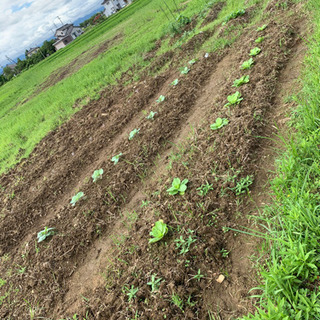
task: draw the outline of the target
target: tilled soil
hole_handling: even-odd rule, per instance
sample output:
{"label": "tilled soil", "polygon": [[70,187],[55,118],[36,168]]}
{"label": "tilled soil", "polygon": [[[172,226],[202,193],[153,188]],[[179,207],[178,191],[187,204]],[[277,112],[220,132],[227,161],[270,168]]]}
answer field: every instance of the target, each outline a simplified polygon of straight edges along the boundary
{"label": "tilled soil", "polygon": [[[298,35],[300,22],[298,15],[289,22],[269,22],[267,29],[258,34],[255,27],[248,27],[232,48],[228,48],[195,62],[188,74],[182,75],[173,69],[155,77],[146,76],[138,83],[128,86],[118,85],[105,90],[98,101],[91,102],[60,128],[50,133],[36,148],[30,157],[0,179],[1,216],[0,252],[1,260],[0,273],[6,282],[1,288],[0,319],[29,319],[30,308],[40,317],[52,319],[71,317],[76,313],[91,319],[209,319],[210,314],[227,320],[254,310],[248,296],[249,289],[255,285],[255,274],[247,257],[253,253],[254,247],[238,233],[228,230],[252,226],[246,217],[246,192],[238,196],[235,187],[248,176],[253,182],[252,189],[257,183],[257,164],[264,165],[259,156],[261,149],[260,137],[268,130],[265,115],[276,111],[275,98],[282,70],[290,60],[290,53],[301,41]],[[149,233],[154,222],[160,219],[169,225],[169,232],[161,242],[148,245]],[[250,70],[240,71],[241,62],[249,59],[249,50],[256,46],[254,39],[264,35],[265,39],[259,46],[262,50]],[[190,180],[185,195],[171,196],[166,192],[174,177]],[[42,243],[37,243],[36,234],[46,226],[55,228],[55,235]],[[244,98],[239,105],[225,107],[227,96],[239,90]],[[227,118],[230,123],[219,130],[213,131],[209,127],[218,117]],[[250,75],[250,82],[238,88],[232,88],[233,81],[243,75]],[[153,293],[148,283],[153,275],[162,280],[159,286]],[[91,177],[93,171],[100,168],[104,170],[102,179],[93,184]],[[74,207],[70,205],[70,200],[80,190],[86,195]],[[212,186],[206,195],[199,195],[198,187],[207,183]],[[110,161],[112,156],[122,152],[119,163],[115,165]],[[127,135],[136,128],[141,130],[130,142]],[[157,112],[154,120],[146,120],[145,116],[152,110]],[[129,302],[129,288],[139,289]],[[166,99],[159,104],[154,101],[162,94]],[[169,84],[177,77],[180,81],[176,87]]]}

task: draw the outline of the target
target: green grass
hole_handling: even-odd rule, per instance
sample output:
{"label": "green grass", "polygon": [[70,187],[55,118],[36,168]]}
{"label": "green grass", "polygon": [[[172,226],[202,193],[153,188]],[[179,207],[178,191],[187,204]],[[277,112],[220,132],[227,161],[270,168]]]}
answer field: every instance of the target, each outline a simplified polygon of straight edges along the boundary
{"label": "green grass", "polygon": [[264,283],[259,287],[261,291],[259,307],[255,315],[246,316],[242,319],[273,319],[278,320],[305,319],[320,319],[320,294],[319,290],[320,262],[320,196],[319,192],[320,184],[320,133],[319,129],[320,119],[320,71],[319,67],[320,51],[319,43],[320,39],[320,3],[315,0],[311,0],[308,5],[314,21],[314,34],[308,41],[309,51],[306,57],[302,83],[303,89],[295,98],[299,106],[293,114],[293,132],[290,138],[282,138],[286,148],[286,152],[277,162],[277,175],[272,181],[272,190],[276,199],[273,205],[266,208],[264,217],[260,218],[260,223],[265,227],[267,234],[266,250],[262,254],[269,254],[266,263],[261,265],[261,275]]}

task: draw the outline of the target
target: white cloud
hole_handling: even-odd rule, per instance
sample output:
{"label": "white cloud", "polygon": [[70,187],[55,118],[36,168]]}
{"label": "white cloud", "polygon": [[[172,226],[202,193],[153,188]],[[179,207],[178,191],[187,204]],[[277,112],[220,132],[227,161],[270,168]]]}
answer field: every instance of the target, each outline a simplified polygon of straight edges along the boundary
{"label": "white cloud", "polygon": [[3,65],[9,62],[5,59],[5,55],[14,58],[24,53],[27,48],[34,47],[36,43],[39,45],[45,40],[53,35],[50,29],[54,29],[54,22],[58,27],[62,25],[57,16],[59,16],[64,23],[70,23],[84,16],[101,7],[101,0],[50,0],[1,0],[0,7],[0,64]]}

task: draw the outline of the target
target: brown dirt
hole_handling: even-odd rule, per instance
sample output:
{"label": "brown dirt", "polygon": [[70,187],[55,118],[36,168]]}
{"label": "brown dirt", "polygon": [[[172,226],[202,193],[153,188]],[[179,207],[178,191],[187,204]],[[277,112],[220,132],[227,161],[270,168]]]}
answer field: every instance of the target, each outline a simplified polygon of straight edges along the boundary
{"label": "brown dirt", "polygon": [[[258,137],[272,133],[269,129],[274,120],[273,114],[281,116],[275,120],[280,122],[287,107],[280,103],[282,83],[289,88],[296,74],[288,81],[291,66],[297,66],[303,53],[299,36],[301,23],[297,14],[290,23],[270,22],[265,32],[266,38],[261,45],[262,53],[256,57],[254,67],[246,72],[240,71],[239,66],[246,59],[256,37],[255,27],[247,28],[233,47],[198,61],[187,75],[181,75],[172,69],[159,76],[147,77],[135,84],[125,87],[121,84],[105,90],[98,101],[91,102],[60,128],[52,132],[39,144],[30,157],[0,178],[1,215],[0,254],[1,258],[0,273],[7,282],[1,289],[1,295],[8,294],[0,308],[0,319],[29,319],[29,308],[33,308],[37,317],[64,318],[77,313],[90,319],[132,319],[138,314],[140,319],[190,319],[208,319],[209,313],[220,319],[230,319],[254,310],[247,292],[257,283],[249,256],[254,253],[255,240],[225,229],[252,226],[247,217],[253,210],[245,195],[236,196],[232,189],[243,176],[254,175],[255,181],[251,189],[253,194],[259,194],[265,183],[265,175],[258,169],[266,160],[259,155],[270,153]],[[171,227],[164,240],[153,245],[148,245],[149,233],[153,225],[160,217]],[[174,177],[189,178],[188,189],[184,196],[169,196],[166,191]],[[46,226],[56,228],[57,233],[50,240],[36,244],[36,234]],[[240,91],[244,99],[238,107],[224,108],[226,97],[236,91]],[[187,253],[179,254],[175,240],[181,237],[194,239]],[[157,293],[151,293],[147,283],[153,273],[163,280]],[[220,130],[212,131],[209,126],[218,117],[229,118],[229,124]],[[233,80],[245,74],[250,74],[250,83],[237,89],[231,87]],[[214,187],[205,197],[198,195],[197,188],[207,181]],[[93,170],[104,168],[103,178],[93,185],[91,178]],[[78,191],[84,191],[85,197],[73,208],[69,202]],[[125,286],[140,289],[129,304]],[[146,120],[142,110],[159,112],[153,121]],[[132,141],[128,141],[128,133],[135,128],[140,128],[140,132]],[[120,152],[124,153],[116,166],[110,162],[111,157]],[[178,295],[183,301],[180,309],[172,300],[173,294]],[[167,98],[160,105],[154,101],[162,94]],[[168,85],[177,77],[181,80],[175,88]],[[226,277],[222,284],[215,281],[221,273]],[[198,281],[193,277],[200,271],[204,277]],[[149,202],[141,207],[142,200]]]}
{"label": "brown dirt", "polygon": [[225,2],[217,2],[219,3],[215,3],[211,9],[201,25],[202,26],[204,26],[212,22],[217,19],[218,16],[220,12],[223,8],[225,6]]}

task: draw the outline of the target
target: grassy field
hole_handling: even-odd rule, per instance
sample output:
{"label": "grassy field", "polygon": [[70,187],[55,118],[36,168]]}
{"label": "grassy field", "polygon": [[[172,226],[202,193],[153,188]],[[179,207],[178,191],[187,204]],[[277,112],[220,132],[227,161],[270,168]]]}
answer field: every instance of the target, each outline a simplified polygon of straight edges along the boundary
{"label": "grassy field", "polygon": [[[3,205],[0,212],[0,252],[1,256],[0,275],[0,318],[19,315],[22,320],[39,317],[73,319],[141,319],[240,319],[310,320],[320,318],[320,257],[319,207],[320,173],[320,111],[319,107],[320,5],[316,0],[309,1],[229,0],[222,3],[216,18],[208,24],[203,24],[212,8],[222,1],[178,0],[167,2],[138,0],[61,50],[0,88],[0,200]],[[275,118],[266,114],[276,112],[280,77],[300,36],[301,20],[313,25],[313,34],[303,41],[308,48],[299,92],[294,95],[296,110],[285,110],[291,113],[290,129],[284,126],[285,136],[279,136],[285,150],[276,162],[276,173],[267,190],[265,178],[256,167],[266,164],[261,157],[260,135],[267,134]],[[267,200],[274,199],[255,219],[260,231],[251,229],[250,213],[254,210],[250,204],[259,185]],[[242,252],[257,237],[262,240],[262,249],[254,263],[260,275],[256,276],[248,260],[254,249]],[[173,31],[178,14],[191,20],[192,28],[178,35]],[[155,243],[148,243],[156,219],[169,227]],[[148,68],[168,51],[173,51],[174,71],[170,60],[158,69]],[[36,233],[48,226],[56,228],[53,236],[40,244],[36,239]],[[195,42],[191,57],[184,46],[207,32],[211,35],[198,46]],[[70,205],[70,201],[79,190],[86,195],[76,205]],[[249,303],[248,290],[258,279],[261,284],[254,288],[254,301]],[[130,78],[119,84],[116,80],[131,67]],[[27,163],[17,164],[21,159],[29,156],[36,145],[40,147]],[[103,169],[100,179],[92,182],[91,176],[95,169]],[[239,68],[251,57],[255,63],[248,69]],[[151,59],[146,59],[160,38],[161,42]],[[113,90],[100,98],[100,91],[112,85]],[[173,181],[178,177],[184,180],[176,191]],[[127,139],[134,128],[140,128],[134,139]],[[156,111],[154,121],[145,117],[151,110]],[[110,161],[115,154],[120,154],[117,166]],[[179,68],[188,65],[189,71],[181,75]],[[250,50],[258,46],[263,50],[254,55]],[[236,85],[242,76],[248,81]],[[67,76],[59,79],[59,74],[67,71]],[[55,135],[45,137],[56,128]],[[138,81],[146,71],[144,81]],[[71,69],[79,63],[81,68]]]}

